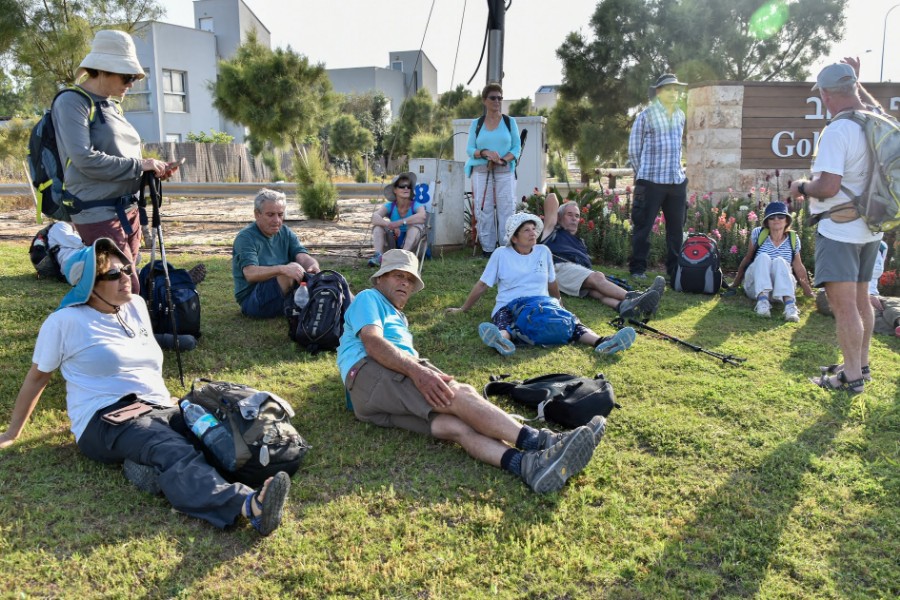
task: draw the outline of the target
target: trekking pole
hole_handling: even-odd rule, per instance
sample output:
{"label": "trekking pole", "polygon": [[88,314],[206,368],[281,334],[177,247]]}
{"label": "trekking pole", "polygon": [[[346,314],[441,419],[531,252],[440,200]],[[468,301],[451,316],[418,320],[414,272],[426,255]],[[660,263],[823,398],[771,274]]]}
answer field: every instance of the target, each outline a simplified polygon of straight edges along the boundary
{"label": "trekking pole", "polygon": [[[748,359],[734,356],[730,354],[725,354],[705,349],[700,346],[670,335],[652,327],[641,321],[629,318],[628,323],[638,328],[640,333],[644,333],[648,331],[663,339],[682,345],[696,352],[702,353],[718,359],[724,363],[739,366]],[[618,318],[609,323],[620,330],[624,325],[624,319]]]}
{"label": "trekking pole", "polygon": [[[150,186],[150,192],[153,209],[152,221],[154,244],[154,248],[157,238],[159,243],[160,255],[165,285],[166,301],[174,343],[181,384],[185,387],[182,359],[178,335],[174,303],[172,299],[171,285],[164,245],[161,223],[160,207],[162,199],[161,180],[151,171],[146,171],[144,183]],[[151,275],[154,269],[153,262],[155,247],[151,252]]]}

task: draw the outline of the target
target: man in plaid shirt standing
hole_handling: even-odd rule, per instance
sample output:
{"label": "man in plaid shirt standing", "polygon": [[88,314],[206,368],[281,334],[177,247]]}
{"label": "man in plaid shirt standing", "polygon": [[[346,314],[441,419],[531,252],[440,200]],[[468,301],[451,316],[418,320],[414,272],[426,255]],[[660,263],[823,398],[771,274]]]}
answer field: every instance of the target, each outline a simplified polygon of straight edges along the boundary
{"label": "man in plaid shirt standing", "polygon": [[671,286],[682,244],[683,227],[686,216],[686,189],[687,181],[681,159],[685,114],[677,105],[683,83],[679,82],[673,73],[660,76],[652,87],[655,91],[655,97],[648,108],[638,114],[630,134],[628,152],[635,179],[632,213],[633,232],[630,271],[632,277],[644,280],[650,246],[649,237],[657,215],[661,207],[665,218],[667,254],[666,267]]}

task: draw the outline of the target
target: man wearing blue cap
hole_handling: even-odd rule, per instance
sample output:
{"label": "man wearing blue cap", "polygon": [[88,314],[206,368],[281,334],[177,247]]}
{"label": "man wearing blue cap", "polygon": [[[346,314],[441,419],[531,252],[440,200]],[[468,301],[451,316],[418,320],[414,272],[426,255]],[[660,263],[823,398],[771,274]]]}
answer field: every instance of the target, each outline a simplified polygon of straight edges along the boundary
{"label": "man wearing blue cap", "polygon": [[635,182],[632,209],[632,255],[629,267],[632,278],[644,279],[650,247],[649,237],[657,215],[661,207],[666,223],[666,269],[671,283],[676,270],[681,249],[686,211],[686,190],[687,180],[681,160],[685,115],[677,104],[684,83],[679,82],[674,74],[667,73],[660,76],[652,87],[656,95],[649,106],[637,116],[629,136],[628,154],[634,173]]}
{"label": "man wearing blue cap", "polygon": [[872,232],[854,209],[832,210],[848,204],[867,189],[872,163],[863,129],[853,119],[841,118],[855,111],[865,111],[866,107],[860,97],[857,76],[853,66],[845,63],[827,65],[820,73],[812,90],[819,91],[824,105],[834,117],[824,129],[819,139],[811,178],[793,181],[790,191],[795,200],[810,197],[810,214],[819,219],[815,253],[816,262],[815,285],[824,287],[836,321],[836,331],[844,362],[834,375],[825,374],[811,379],[813,383],[828,390],[841,390],[857,393],[863,392],[866,379],[871,378],[869,366],[869,348],[875,319],[867,294],[882,234]]}

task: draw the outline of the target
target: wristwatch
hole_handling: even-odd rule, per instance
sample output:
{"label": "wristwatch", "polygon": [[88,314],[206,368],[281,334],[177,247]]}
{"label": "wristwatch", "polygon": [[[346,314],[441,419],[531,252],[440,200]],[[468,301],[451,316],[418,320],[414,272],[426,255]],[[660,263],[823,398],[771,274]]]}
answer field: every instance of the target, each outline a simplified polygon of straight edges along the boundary
{"label": "wristwatch", "polygon": [[799,192],[804,196],[806,196],[807,195],[805,191],[805,183],[807,182],[801,182],[798,187]]}
{"label": "wristwatch", "polygon": [[407,219],[403,219],[403,225],[406,226],[407,224]]}

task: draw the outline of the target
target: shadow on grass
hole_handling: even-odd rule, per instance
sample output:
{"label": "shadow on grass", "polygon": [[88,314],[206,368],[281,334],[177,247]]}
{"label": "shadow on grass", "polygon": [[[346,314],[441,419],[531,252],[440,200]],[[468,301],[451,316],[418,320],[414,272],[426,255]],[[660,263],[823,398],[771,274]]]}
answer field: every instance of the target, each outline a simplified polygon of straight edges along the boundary
{"label": "shadow on grass", "polygon": [[800,499],[804,476],[810,471],[813,461],[828,451],[843,424],[845,407],[837,405],[840,401],[792,440],[777,447],[761,462],[736,472],[697,509],[694,521],[686,525],[677,537],[669,541],[660,555],[643,574],[623,573],[626,581],[609,590],[607,596],[611,598],[632,597],[752,597],[758,593],[792,512]]}

